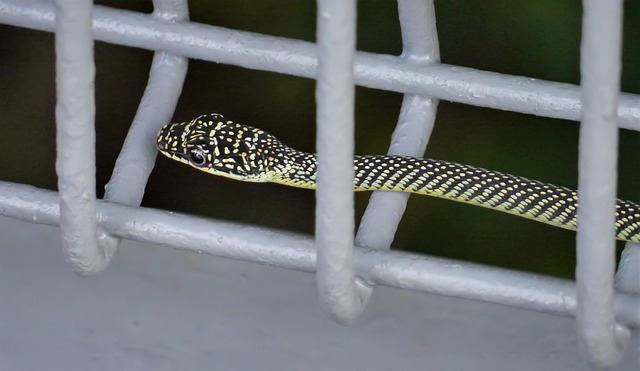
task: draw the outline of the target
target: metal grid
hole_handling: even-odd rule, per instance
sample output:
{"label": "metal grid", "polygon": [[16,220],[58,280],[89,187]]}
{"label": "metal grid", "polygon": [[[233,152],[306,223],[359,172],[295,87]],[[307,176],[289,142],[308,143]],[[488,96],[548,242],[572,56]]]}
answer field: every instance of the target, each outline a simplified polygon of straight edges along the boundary
{"label": "metal grid", "polygon": [[[107,8],[73,0],[41,1],[0,0],[0,23],[56,32],[57,130],[59,194],[24,185],[0,182],[0,213],[17,219],[60,226],[67,258],[75,271],[83,275],[97,274],[107,266],[121,239],[129,239],[309,272],[316,271],[321,299],[336,322],[351,323],[366,306],[374,285],[385,285],[497,303],[562,315],[575,315],[592,366],[610,367],[620,359],[633,329],[640,327],[640,247],[627,243],[614,283],[613,211],[614,207],[616,183],[617,127],[640,131],[640,96],[619,92],[622,1],[583,0],[582,87],[440,64],[433,1],[398,0],[404,50],[398,58],[355,51],[355,1],[318,0],[318,44],[189,23],[186,0],[154,0],[155,11],[150,15]],[[580,139],[579,184],[581,229],[578,234],[577,282],[398,252],[388,250],[409,195],[396,193],[374,193],[354,241],[352,177],[354,84],[405,93],[400,119],[392,140],[390,154],[423,155],[434,121],[438,99],[568,120],[582,120]],[[317,79],[319,177],[318,181],[315,241],[307,237],[138,207],[156,156],[153,137],[161,125],[170,120],[186,73],[188,57]],[[103,201],[95,201],[95,144],[92,39],[156,50],[147,89],[119,157]]]}

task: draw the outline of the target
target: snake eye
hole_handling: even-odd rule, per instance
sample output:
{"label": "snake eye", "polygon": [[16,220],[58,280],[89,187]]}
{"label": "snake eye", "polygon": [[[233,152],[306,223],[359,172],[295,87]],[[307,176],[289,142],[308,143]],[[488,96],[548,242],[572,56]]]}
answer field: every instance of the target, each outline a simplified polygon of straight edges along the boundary
{"label": "snake eye", "polygon": [[203,150],[199,148],[197,148],[190,151],[189,155],[189,159],[191,163],[192,164],[199,167],[205,165],[206,161],[206,155],[205,155]]}

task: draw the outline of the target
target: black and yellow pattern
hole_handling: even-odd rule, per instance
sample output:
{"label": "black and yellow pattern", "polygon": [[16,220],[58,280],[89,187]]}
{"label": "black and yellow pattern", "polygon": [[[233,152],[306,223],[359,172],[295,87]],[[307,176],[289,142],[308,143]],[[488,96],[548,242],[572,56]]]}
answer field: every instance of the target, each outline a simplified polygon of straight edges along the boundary
{"label": "black and yellow pattern", "polygon": [[[355,176],[354,185],[356,191],[369,191],[380,190],[408,192],[433,196],[493,209],[571,230],[576,230],[577,195],[573,190],[520,177],[460,164],[437,160],[400,156],[355,156],[354,164]],[[157,138],[158,149],[166,156],[207,172],[238,180],[253,182],[272,182],[302,188],[315,189],[316,171],[316,155],[299,151],[285,145],[272,135],[256,128],[236,123],[218,114],[207,114],[188,122],[168,124],[163,127]],[[625,241],[640,242],[640,205],[628,201],[618,200],[616,207],[616,225],[617,239]]]}

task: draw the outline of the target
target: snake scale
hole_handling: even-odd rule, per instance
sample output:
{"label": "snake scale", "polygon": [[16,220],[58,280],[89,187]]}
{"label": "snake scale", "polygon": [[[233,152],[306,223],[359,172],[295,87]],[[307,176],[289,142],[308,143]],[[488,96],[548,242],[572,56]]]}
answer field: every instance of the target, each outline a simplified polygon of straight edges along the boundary
{"label": "snake scale", "polygon": [[[438,160],[399,156],[364,155],[354,157],[355,176],[354,185],[356,191],[373,191],[380,190],[408,192],[438,197],[497,210],[570,230],[577,230],[577,193],[570,189],[520,177],[466,165]],[[157,135],[157,146],[160,152],[168,157],[209,173],[247,182],[272,182],[295,187],[315,189],[316,169],[316,155],[293,149],[265,131],[229,120],[220,114],[206,114],[187,122],[166,124]],[[623,241],[640,242],[640,205],[628,201],[616,200],[616,237]]]}

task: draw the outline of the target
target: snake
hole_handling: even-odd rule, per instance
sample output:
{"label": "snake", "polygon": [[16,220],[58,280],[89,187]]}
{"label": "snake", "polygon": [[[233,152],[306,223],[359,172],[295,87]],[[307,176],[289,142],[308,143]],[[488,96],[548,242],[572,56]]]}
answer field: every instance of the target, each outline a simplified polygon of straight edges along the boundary
{"label": "snake", "polygon": [[[578,195],[576,191],[564,187],[477,167],[434,159],[391,155],[354,155],[354,191],[398,191],[437,197],[496,210],[570,230],[577,230]],[[258,128],[238,123],[220,114],[214,113],[200,116],[190,121],[165,124],[157,134],[156,145],[160,153],[170,158],[211,174],[248,182],[271,182],[299,188],[316,189],[317,159],[315,154],[297,150],[285,144],[272,135]],[[640,243],[640,206],[636,203],[617,199],[615,207],[615,233],[618,240]]]}

